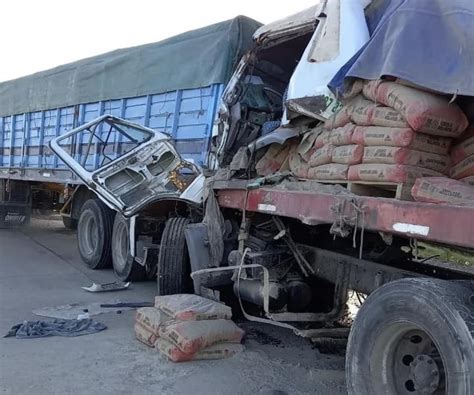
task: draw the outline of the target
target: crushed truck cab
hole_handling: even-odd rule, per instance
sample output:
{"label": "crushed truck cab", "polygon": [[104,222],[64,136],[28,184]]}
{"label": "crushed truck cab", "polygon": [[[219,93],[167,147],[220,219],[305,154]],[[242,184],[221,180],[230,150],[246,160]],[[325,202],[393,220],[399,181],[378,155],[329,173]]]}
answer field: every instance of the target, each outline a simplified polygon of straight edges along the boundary
{"label": "crushed truck cab", "polygon": [[[155,200],[169,198],[190,200],[191,203],[200,204],[203,196],[192,183],[201,180],[199,168],[191,163],[183,160],[171,142],[169,136],[137,124],[109,115],[104,115],[51,141],[50,147],[90,189],[94,191],[102,201],[125,217],[130,217],[148,204]],[[71,147],[81,141],[81,154],[76,158],[70,155]],[[121,145],[121,150],[116,152],[117,135]],[[189,193],[188,188],[194,191]]]}

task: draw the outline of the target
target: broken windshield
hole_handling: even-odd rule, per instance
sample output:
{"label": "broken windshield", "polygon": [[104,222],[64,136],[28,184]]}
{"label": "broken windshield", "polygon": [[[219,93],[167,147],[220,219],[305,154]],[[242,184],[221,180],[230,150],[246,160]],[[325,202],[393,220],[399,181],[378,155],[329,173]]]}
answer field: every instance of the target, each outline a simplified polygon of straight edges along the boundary
{"label": "broken windshield", "polygon": [[115,119],[104,118],[97,122],[86,125],[75,133],[58,139],[59,146],[70,156],[76,160],[85,170],[93,171],[105,165],[129,152],[141,144],[153,138],[153,132],[135,126],[131,124],[119,122]]}

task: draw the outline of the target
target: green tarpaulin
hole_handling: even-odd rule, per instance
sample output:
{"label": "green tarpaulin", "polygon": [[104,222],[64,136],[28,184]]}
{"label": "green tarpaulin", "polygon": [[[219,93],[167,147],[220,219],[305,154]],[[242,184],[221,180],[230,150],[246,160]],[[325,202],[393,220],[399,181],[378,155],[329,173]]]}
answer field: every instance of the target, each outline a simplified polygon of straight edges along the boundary
{"label": "green tarpaulin", "polygon": [[169,91],[202,87],[217,83],[226,83],[240,58],[252,45],[252,34],[261,24],[247,17],[240,16],[233,19],[181,34],[159,42],[125,49],[120,49],[104,54],[64,65],[45,71],[6,82],[0,83],[0,116],[58,108],[83,103],[160,93]]}

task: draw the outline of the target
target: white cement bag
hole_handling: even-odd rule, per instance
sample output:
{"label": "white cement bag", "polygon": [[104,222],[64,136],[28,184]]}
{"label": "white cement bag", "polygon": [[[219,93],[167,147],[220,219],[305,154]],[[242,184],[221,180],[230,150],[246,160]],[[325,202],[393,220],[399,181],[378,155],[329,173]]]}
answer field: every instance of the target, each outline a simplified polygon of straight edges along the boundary
{"label": "white cement bag", "polygon": [[458,144],[451,149],[451,157],[454,165],[455,164],[456,164],[467,158],[469,156],[474,155],[474,137],[470,137],[463,141]]}
{"label": "white cement bag", "polygon": [[351,123],[347,123],[344,127],[337,128],[330,131],[329,138],[329,143],[335,146],[347,145],[351,144],[352,140],[352,136],[356,125]]}
{"label": "white cement bag", "polygon": [[160,328],[159,335],[175,345],[182,351],[187,354],[193,354],[205,348],[217,343],[226,342],[233,342],[240,343],[245,332],[230,320],[218,319],[214,320],[186,321],[173,322]]}
{"label": "white cement bag", "polygon": [[193,354],[187,354],[182,351],[174,344],[163,338],[159,338],[155,344],[155,348],[174,362],[182,362],[194,360],[210,360],[227,358],[243,351],[244,350],[244,346],[238,343],[219,343],[200,350]]}
{"label": "white cement bag", "polygon": [[347,180],[347,173],[350,166],[343,164],[336,164],[332,163],[328,164],[309,168],[308,173],[308,179],[321,180]]}
{"label": "white cement bag", "polygon": [[411,183],[420,177],[443,177],[441,173],[431,170],[413,166],[390,164],[362,164],[350,166],[348,173],[348,179],[351,181],[374,181],[385,182],[404,183],[406,182]]}
{"label": "white cement bag", "polygon": [[158,309],[154,307],[145,307],[137,309],[135,321],[150,332],[156,334],[158,334],[160,326],[167,322],[171,320],[171,317]]}
{"label": "white cement bag", "polygon": [[142,343],[150,347],[154,347],[154,345],[159,336],[159,335],[150,331],[139,323],[137,321],[134,326],[134,330],[136,338]]}
{"label": "white cement bag", "polygon": [[352,137],[352,143],[367,146],[393,146],[410,148],[417,151],[430,152],[444,155],[448,153],[452,140],[449,138],[429,135],[415,132],[409,128],[393,128],[374,126],[363,127],[362,125],[355,128]]}
{"label": "white cement bag", "polygon": [[336,114],[332,116],[324,122],[324,127],[326,130],[330,130],[336,128],[345,126],[346,124],[350,122],[351,118],[349,113],[348,112],[348,107],[344,106]]}
{"label": "white cement bag", "polygon": [[471,155],[457,164],[451,168],[450,174],[450,178],[451,177],[455,179],[462,179],[470,176],[474,176],[474,155]]}
{"label": "white cement bag", "polygon": [[311,156],[308,161],[309,167],[314,167],[326,164],[331,163],[332,154],[335,147],[331,144],[327,144],[322,147],[314,150],[313,154]]}
{"label": "white cement bag", "polygon": [[474,187],[463,182],[444,177],[428,177],[426,178],[418,178],[415,183],[412,189],[412,196],[417,201],[435,203],[444,203],[465,205],[474,206]]}
{"label": "white cement bag", "polygon": [[450,103],[450,99],[447,97],[428,92],[392,82],[382,82],[376,86],[376,102],[391,107],[401,113],[401,114],[413,130],[429,134],[454,138],[459,137],[464,130],[468,127],[468,121],[466,116],[456,103]]}
{"label": "white cement bag", "polygon": [[402,147],[376,146],[365,146],[362,162],[365,163],[398,164],[417,166],[437,171],[445,174],[449,171],[450,163],[450,159],[448,155],[442,155],[414,150]]}
{"label": "white cement bag", "polygon": [[174,294],[176,295],[156,296],[155,299],[155,306],[173,318],[180,320],[202,320],[225,319],[232,319],[232,312],[231,308],[221,303],[193,294]]}
{"label": "white cement bag", "polygon": [[364,152],[364,148],[362,145],[353,144],[347,145],[335,147],[332,153],[331,161],[334,163],[345,164],[351,165],[361,163]]}

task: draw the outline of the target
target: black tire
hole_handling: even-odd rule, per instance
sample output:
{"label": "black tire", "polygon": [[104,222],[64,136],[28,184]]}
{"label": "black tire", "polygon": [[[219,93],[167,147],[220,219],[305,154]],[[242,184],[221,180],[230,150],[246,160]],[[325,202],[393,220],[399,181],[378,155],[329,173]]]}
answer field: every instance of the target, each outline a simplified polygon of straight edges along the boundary
{"label": "black tire", "polygon": [[77,235],[78,247],[81,258],[91,269],[101,269],[110,266],[112,262],[111,255],[111,246],[112,230],[115,212],[109,208],[98,199],[90,199],[83,204],[78,223]]}
{"label": "black tire", "polygon": [[78,220],[74,218],[65,216],[62,216],[62,221],[65,227],[65,228],[74,230],[77,229],[78,224]]}
{"label": "black tire", "polygon": [[386,284],[371,294],[363,304],[354,321],[349,338],[346,356],[346,380],[349,394],[419,394],[423,393],[467,395],[474,393],[474,355],[473,346],[474,324],[473,304],[474,286],[472,282],[458,282],[430,279],[404,279]]}
{"label": "black tire", "polygon": [[131,257],[129,245],[129,228],[127,220],[120,214],[117,214],[114,221],[112,235],[112,260],[114,271],[118,278],[124,281],[142,281],[145,277],[145,267],[141,265]]}
{"label": "black tire", "polygon": [[157,265],[157,281],[158,295],[167,295],[192,292],[192,282],[190,276],[190,268],[189,257],[184,232],[186,227],[190,222],[189,218],[178,217],[170,219],[166,222],[161,241]]}

